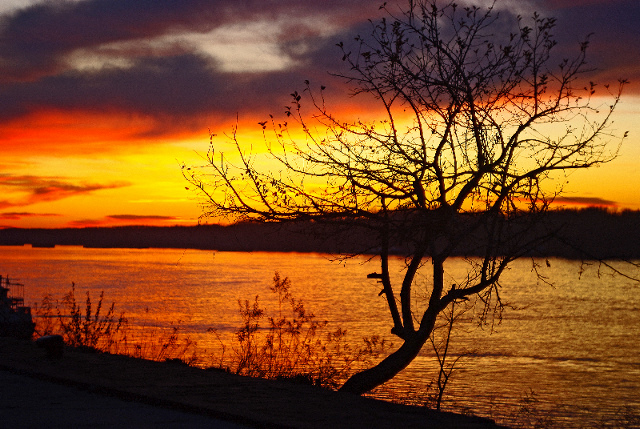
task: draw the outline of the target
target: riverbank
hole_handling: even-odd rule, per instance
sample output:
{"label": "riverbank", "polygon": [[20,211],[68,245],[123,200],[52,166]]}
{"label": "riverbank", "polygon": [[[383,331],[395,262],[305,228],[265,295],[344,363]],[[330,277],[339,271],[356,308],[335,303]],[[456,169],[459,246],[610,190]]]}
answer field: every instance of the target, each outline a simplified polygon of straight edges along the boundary
{"label": "riverbank", "polygon": [[389,403],[287,382],[263,380],[237,376],[220,371],[203,370],[172,362],[156,362],[113,355],[85,352],[66,347],[62,359],[51,359],[31,341],[0,338],[0,369],[40,380],[78,387],[89,394],[102,394],[136,402],[205,415],[251,427],[298,428],[383,428],[392,427],[415,428],[498,428],[491,420],[446,413],[440,413],[422,408]]}
{"label": "riverbank", "polygon": [[[0,245],[19,246],[29,244],[37,248],[52,248],[58,245],[79,246],[90,248],[162,248],[252,252],[257,251],[344,254],[376,253],[374,249],[380,246],[371,230],[361,225],[333,225],[325,223],[303,221],[294,223],[240,223],[229,225],[208,225],[161,227],[139,226],[42,229],[0,228]],[[524,231],[517,225],[504,224],[505,228],[514,228],[511,234],[518,234],[523,243],[533,242],[538,233],[545,237],[550,231],[556,231],[556,237],[528,250],[528,256],[547,257],[558,257],[581,260],[586,259],[640,259],[640,248],[636,245],[640,239],[640,211],[609,212],[603,209],[592,208],[581,210],[555,210],[545,213],[544,222],[534,222],[538,227],[545,225],[542,232],[530,227]],[[458,243],[453,255],[464,256],[477,256],[477,244],[486,239],[477,233]],[[405,255],[409,250],[401,236],[391,240],[390,250],[392,254]],[[460,217],[458,228],[463,228],[466,217]]]}

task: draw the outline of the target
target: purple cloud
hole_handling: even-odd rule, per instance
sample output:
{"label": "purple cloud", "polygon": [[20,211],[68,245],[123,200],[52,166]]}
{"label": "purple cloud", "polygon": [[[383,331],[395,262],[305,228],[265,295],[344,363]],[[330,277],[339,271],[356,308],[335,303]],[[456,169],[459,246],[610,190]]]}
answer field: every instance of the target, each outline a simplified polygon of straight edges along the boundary
{"label": "purple cloud", "polygon": [[123,214],[118,215],[111,215],[107,216],[108,219],[130,221],[146,220],[165,221],[169,221],[179,219],[173,216],[149,215],[143,215]]}
{"label": "purple cloud", "polygon": [[[156,134],[168,133],[177,125],[203,131],[213,121],[222,121],[239,115],[278,113],[289,100],[288,94],[301,88],[305,79],[327,86],[344,97],[347,93],[341,81],[332,79],[327,72],[345,71],[336,42],[350,43],[356,34],[367,35],[371,29],[367,19],[379,16],[378,4],[365,0],[349,1],[301,2],[297,0],[270,0],[238,2],[234,0],[139,0],[89,0],[80,2],[44,2],[0,17],[0,62],[4,66],[0,78],[0,122],[45,110],[67,111],[122,112],[156,118],[163,126],[155,130]],[[636,29],[640,18],[640,4],[637,0],[597,1],[538,0],[530,3],[559,18],[555,32],[560,42],[558,53],[575,53],[580,40],[593,32],[589,62],[599,69],[599,76],[607,82],[621,77],[640,82],[640,32]],[[228,72],[224,68],[221,59],[209,54],[194,42],[177,37],[183,35],[209,35],[214,30],[245,26],[252,22],[262,22],[271,25],[277,54],[291,63],[287,68]],[[84,68],[70,65],[70,57],[75,53],[86,56],[103,55],[123,63]],[[332,31],[324,32],[318,22],[330,23]],[[163,36],[172,40],[156,46]],[[629,91],[640,91],[640,86],[634,85]]]}
{"label": "purple cloud", "polygon": [[617,206],[617,202],[597,197],[591,197],[569,196],[562,196],[554,199],[554,203],[561,203],[581,205],[594,206],[606,206],[613,207]]}
{"label": "purple cloud", "polygon": [[0,200],[0,209],[11,207],[20,207],[43,202],[54,201],[78,195],[86,194],[105,189],[113,189],[128,186],[126,182],[104,184],[88,183],[73,183],[65,179],[54,177],[44,177],[25,175],[21,176],[17,175],[0,174],[0,189],[4,188],[14,192],[26,193],[26,196],[16,201]]}
{"label": "purple cloud", "polygon": [[19,220],[24,218],[43,217],[57,217],[62,215],[50,213],[43,213],[21,212],[4,212],[0,214],[0,219],[5,220]]}

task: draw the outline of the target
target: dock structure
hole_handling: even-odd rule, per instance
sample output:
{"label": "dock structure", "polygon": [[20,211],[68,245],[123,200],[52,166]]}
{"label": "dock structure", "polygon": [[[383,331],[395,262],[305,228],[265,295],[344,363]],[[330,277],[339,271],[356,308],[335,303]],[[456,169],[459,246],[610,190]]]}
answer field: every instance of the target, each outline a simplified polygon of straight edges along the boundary
{"label": "dock structure", "polygon": [[0,275],[0,336],[22,338],[31,338],[35,328],[35,324],[32,319],[31,308],[24,305],[24,284],[9,280],[9,276],[4,276]]}

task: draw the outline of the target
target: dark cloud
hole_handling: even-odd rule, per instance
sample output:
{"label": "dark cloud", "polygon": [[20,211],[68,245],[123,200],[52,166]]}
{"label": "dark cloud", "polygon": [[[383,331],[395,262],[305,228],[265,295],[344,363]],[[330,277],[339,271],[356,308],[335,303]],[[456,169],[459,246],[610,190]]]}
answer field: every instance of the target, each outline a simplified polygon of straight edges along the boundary
{"label": "dark cloud", "polygon": [[[0,23],[0,59],[6,64],[2,79],[26,80],[59,70],[62,66],[61,57],[79,48],[90,48],[110,43],[146,39],[166,34],[186,31],[203,33],[225,25],[260,19],[275,19],[281,16],[287,16],[294,22],[305,28],[303,19],[317,15],[334,15],[333,23],[346,22],[355,17],[362,20],[359,11],[374,10],[370,2],[363,0],[346,2],[336,1],[312,2],[265,0],[135,0],[92,0],[66,3],[54,2],[41,3],[4,17]],[[300,32],[292,25],[284,37]]]}
{"label": "dark cloud", "polygon": [[179,219],[172,216],[148,215],[143,215],[123,214],[118,215],[111,215],[107,216],[108,219],[130,221],[148,220],[155,221],[169,221]]}
{"label": "dark cloud", "polygon": [[[0,62],[4,71],[0,77],[0,96],[3,100],[1,114],[5,118],[26,113],[30,110],[48,108],[69,109],[101,106],[154,115],[185,116],[204,111],[216,112],[251,110],[258,105],[273,106],[274,94],[289,94],[292,85],[304,80],[328,60],[325,54],[320,55],[327,42],[318,38],[311,23],[319,17],[330,16],[331,25],[348,27],[350,23],[365,20],[370,14],[362,15],[362,11],[374,12],[378,9],[365,0],[346,2],[337,1],[317,2],[282,1],[188,0],[93,0],[73,3],[46,2],[30,7],[4,17],[0,22]],[[183,32],[208,32],[223,25],[261,19],[274,20],[279,17],[288,17],[281,31],[283,48],[305,45],[306,57],[301,59],[304,67],[296,72],[250,73],[221,73],[209,58],[203,58],[191,45],[178,46],[170,52],[157,53],[152,49],[137,58],[124,50],[120,54],[134,64],[124,69],[83,70],[69,70],[65,62],[68,54],[79,49],[91,50],[109,43],[133,41],[143,47],[145,39]],[[339,58],[336,48],[332,59]],[[336,40],[327,43],[333,47]]]}
{"label": "dark cloud", "polygon": [[[234,0],[91,0],[79,2],[45,2],[0,18],[0,62],[3,72],[0,76],[0,122],[32,113],[49,110],[64,111],[122,112],[156,118],[162,126],[154,130],[154,135],[170,132],[175,126],[188,127],[199,131],[214,118],[218,120],[230,119],[236,115],[278,113],[289,100],[289,93],[302,88],[304,79],[327,86],[337,97],[346,95],[345,83],[329,77],[329,72],[344,72],[340,51],[335,45],[339,41],[351,42],[356,34],[368,35],[371,27],[367,20],[379,13],[377,5],[367,0],[310,2],[295,0],[238,1]],[[600,77],[606,80],[622,77],[640,81],[640,52],[637,48],[639,39],[640,3],[636,0],[570,2],[559,0],[537,0],[534,4],[546,9],[558,17],[557,35],[560,41],[559,53],[575,53],[580,40],[593,31],[590,63],[600,69]],[[279,48],[296,64],[286,70],[234,72],[225,71],[214,60],[187,43],[179,43],[161,51],[145,45],[142,41],[169,34],[208,32],[227,24],[241,24],[255,20],[271,20],[282,25],[278,32]],[[89,52],[117,42],[135,42],[136,48],[111,48],[127,62],[127,66],[90,69],[71,69],[66,62],[69,54],[81,48]],[[325,17],[337,30],[330,36],[322,36],[311,23]]]}
{"label": "dark cloud", "polygon": [[110,215],[100,219],[84,219],[74,220],[67,223],[67,227],[91,227],[106,226],[139,224],[150,225],[163,225],[167,222],[173,222],[179,220],[179,218],[171,216],[149,215],[120,214],[116,215]]}
{"label": "dark cloud", "polygon": [[616,4],[628,2],[628,0],[536,0],[540,3],[549,9],[554,10],[567,9],[571,9],[577,7],[591,6],[606,5],[611,6]]}
{"label": "dark cloud", "polygon": [[48,76],[36,81],[0,85],[0,116],[6,120],[45,109],[70,111],[78,110],[101,112],[128,112],[160,118],[166,127],[174,126],[174,122],[182,124],[199,116],[233,117],[238,113],[262,111],[264,115],[279,110],[290,100],[288,96],[293,90],[300,89],[305,79],[330,80],[325,64],[332,55],[334,65],[339,58],[339,52],[333,40],[316,39],[314,43],[314,50],[305,58],[297,57],[308,67],[286,71],[238,74],[221,72],[211,65],[211,60],[196,54],[185,54],[168,57],[146,57],[137,59],[133,66],[124,69],[110,68],[88,72],[72,71],[54,76]]}
{"label": "dark cloud", "polygon": [[119,188],[129,185],[123,182],[106,184],[84,183],[73,183],[65,179],[53,177],[44,177],[24,175],[14,175],[0,174],[0,189],[5,189],[10,191],[23,193],[27,195],[15,201],[0,201],[0,209],[11,207],[20,207],[43,202],[54,201],[78,195],[86,194],[101,190]]}
{"label": "dark cloud", "polygon": [[101,220],[91,219],[80,219],[78,220],[74,220],[67,223],[68,228],[69,227],[77,228],[88,227],[94,227],[103,226],[105,225],[105,221]]}
{"label": "dark cloud", "polygon": [[188,115],[211,107],[214,101],[208,96],[223,93],[228,84],[218,81],[205,60],[194,55],[182,55],[177,57],[147,58],[140,59],[133,67],[125,69],[107,69],[90,72],[69,72],[59,75],[46,77],[37,81],[0,86],[0,96],[9,102],[0,107],[0,114],[7,117],[25,114],[34,109],[59,109],[68,110],[79,109],[93,111],[107,111],[111,110],[136,112],[144,114]]}
{"label": "dark cloud", "polygon": [[640,2],[636,0],[584,0],[580,1],[556,0],[547,0],[543,2],[551,9],[551,14],[557,18],[558,25],[555,32],[562,45],[558,48],[563,51],[574,51],[580,42],[590,35],[590,43],[587,59],[590,65],[597,70],[594,74],[598,80],[611,83],[620,78],[630,80],[632,85],[630,91],[640,92],[640,50],[638,46],[640,42]]}
{"label": "dark cloud", "polygon": [[0,214],[0,219],[5,220],[19,220],[24,218],[43,217],[57,217],[61,216],[60,214],[44,213],[19,212],[18,212],[4,212]]}
{"label": "dark cloud", "polygon": [[2,209],[14,207],[17,205],[7,200],[0,200],[0,209]]}
{"label": "dark cloud", "polygon": [[618,205],[615,201],[605,199],[596,197],[565,196],[555,198],[554,202],[557,203],[573,204],[577,205],[598,206],[607,206],[614,207]]}
{"label": "dark cloud", "polygon": [[142,39],[161,35],[172,29],[182,28],[198,31],[204,31],[214,28],[224,22],[231,21],[239,18],[231,6],[232,1],[186,0],[94,0],[74,3],[47,2],[38,4],[20,11],[4,18],[1,24],[3,41],[0,45],[0,55],[10,67],[5,71],[5,79],[28,80],[40,75],[53,72],[62,67],[60,60],[62,56],[76,49],[93,47],[108,43]]}

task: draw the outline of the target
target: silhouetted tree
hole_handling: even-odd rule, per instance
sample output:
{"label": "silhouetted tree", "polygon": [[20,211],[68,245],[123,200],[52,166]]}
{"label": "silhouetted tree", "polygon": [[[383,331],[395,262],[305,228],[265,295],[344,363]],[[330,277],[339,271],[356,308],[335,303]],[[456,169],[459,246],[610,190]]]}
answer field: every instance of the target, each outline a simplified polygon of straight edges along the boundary
{"label": "silhouetted tree", "polygon": [[[354,45],[339,44],[349,71],[339,76],[348,82],[357,96],[370,96],[385,112],[384,120],[341,122],[325,106],[323,87],[315,93],[307,81],[304,95],[314,109],[311,119],[301,111],[302,94],[294,92],[292,104],[285,109],[286,119],[304,134],[296,139],[288,122],[260,122],[264,130],[273,127],[274,138],[267,138],[269,165],[239,142],[236,127],[230,137],[238,153],[217,156],[211,144],[206,170],[183,167],[184,175],[205,199],[204,216],[263,222],[314,219],[370,229],[378,244],[381,272],[374,277],[380,278],[392,321],[392,333],[402,339],[400,347],[375,366],[354,375],[341,390],[362,394],[394,377],[416,357],[430,337],[440,313],[456,301],[476,299],[486,316],[500,310],[500,277],[510,263],[550,237],[539,220],[561,188],[552,181],[566,171],[591,167],[614,159],[622,138],[611,131],[611,116],[619,100],[624,81],[615,88],[604,87],[610,102],[596,96],[596,85],[585,80],[587,40],[580,45],[573,59],[555,58],[554,19],[534,14],[531,20],[498,15],[494,8],[463,7],[435,0],[410,0],[406,8],[396,13],[385,5],[386,17],[373,24],[370,36],[356,37]],[[468,258],[467,274],[454,285],[445,283],[445,261],[463,244],[480,258]],[[407,257],[402,284],[392,284],[389,273],[389,254],[392,246],[401,246]],[[433,270],[425,303],[413,301],[416,271],[430,261]],[[613,138],[617,142],[611,150],[608,145]]]}

